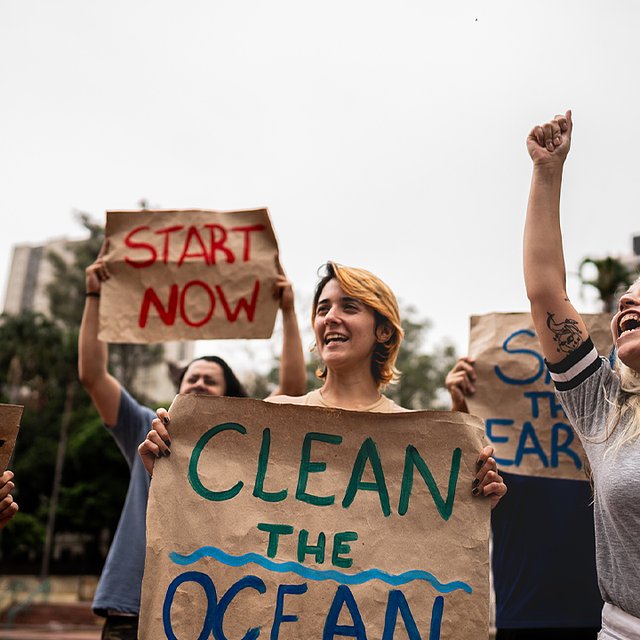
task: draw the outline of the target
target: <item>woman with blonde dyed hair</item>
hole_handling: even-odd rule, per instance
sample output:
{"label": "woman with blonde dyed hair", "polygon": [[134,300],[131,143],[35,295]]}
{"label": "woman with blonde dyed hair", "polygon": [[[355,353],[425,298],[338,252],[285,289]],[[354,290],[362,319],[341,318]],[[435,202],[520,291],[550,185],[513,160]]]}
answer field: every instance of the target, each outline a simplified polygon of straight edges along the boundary
{"label": "woman with blonde dyed hair", "polygon": [[628,640],[640,638],[640,325],[640,281],[636,281],[619,299],[618,308],[610,324],[616,352],[616,366],[612,369],[607,358],[599,356],[583,321],[566,294],[566,277],[560,223],[560,195],[564,163],[570,148],[573,125],[571,111],[544,124],[533,128],[527,139],[528,150],[533,162],[533,172],[524,235],[524,275],[533,318],[550,374],[564,410],[582,442],[590,464],[594,490],[595,551],[598,582],[603,600],[601,640]]}
{"label": "woman with blonde dyed hair", "polygon": [[[315,323],[319,298],[325,285],[334,278],[346,294],[363,302],[373,310],[376,327],[386,324],[393,328],[391,336],[386,340],[376,344],[371,362],[371,373],[380,388],[399,379],[400,372],[395,368],[395,364],[404,334],[401,324],[399,309],[395,295],[389,287],[375,275],[363,269],[343,266],[333,262],[328,262],[325,266],[327,272],[316,286],[313,302],[312,313],[312,326]],[[318,376],[323,380],[326,376],[327,371],[324,367],[318,370]]]}
{"label": "woman with blonde dyed hair", "polygon": [[406,410],[381,394],[380,389],[398,378],[400,374],[394,366],[404,333],[401,324],[397,300],[391,289],[379,278],[366,270],[344,266],[328,261],[315,290],[311,316],[315,339],[315,350],[323,363],[316,373],[324,382],[321,388],[299,397],[285,396],[272,396],[269,402],[303,404],[364,411],[387,412],[400,412]]}
{"label": "woman with blonde dyed hair", "polygon": [[[379,392],[382,387],[398,378],[399,373],[394,366],[403,336],[397,300],[391,289],[376,276],[367,271],[328,262],[325,266],[326,271],[316,287],[311,314],[317,352],[323,363],[317,374],[324,381],[321,388],[301,396],[271,396],[265,400],[273,403],[308,405],[351,410],[387,413],[408,411]],[[508,490],[498,473],[492,447],[485,447],[480,454],[476,478],[471,489],[474,496],[489,496],[493,507]],[[152,430],[138,450],[150,474],[153,468],[154,457],[159,457],[167,452],[169,439],[166,428],[169,416],[165,409],[160,409]]]}

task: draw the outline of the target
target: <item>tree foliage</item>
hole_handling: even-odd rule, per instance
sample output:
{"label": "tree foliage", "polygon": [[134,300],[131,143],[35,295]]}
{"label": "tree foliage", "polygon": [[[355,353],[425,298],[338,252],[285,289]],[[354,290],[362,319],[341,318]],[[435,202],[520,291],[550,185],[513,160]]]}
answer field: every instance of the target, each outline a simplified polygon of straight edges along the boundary
{"label": "tree foliage", "polygon": [[[42,552],[45,526],[52,489],[59,437],[67,394],[72,390],[77,400],[69,419],[71,433],[83,428],[90,405],[88,399],[81,394],[76,378],[77,344],[77,330],[67,330],[58,323],[39,314],[26,312],[17,316],[3,315],[0,319],[0,388],[3,402],[19,403],[26,405],[15,450],[12,467],[16,475],[16,497],[21,509],[15,518],[16,526],[7,527],[2,538],[5,565],[9,554],[13,566],[21,567],[26,562],[29,570],[34,570],[34,563],[39,561]],[[66,526],[67,515],[63,509],[58,509],[58,527],[68,530]],[[75,478],[65,478],[62,485],[73,483]],[[32,542],[27,548],[22,543],[23,538]]]}
{"label": "tree foliage", "polygon": [[402,325],[405,333],[396,364],[401,373],[399,381],[389,386],[385,393],[398,404],[406,408],[415,409],[442,409],[449,408],[448,397],[443,393],[445,377],[456,361],[455,346],[447,342],[435,345],[429,349],[426,348],[426,341],[430,324],[429,320],[418,318],[415,308],[408,306],[403,309],[402,318]]}
{"label": "tree foliage", "polygon": [[[109,540],[115,530],[128,485],[129,470],[114,441],[103,427],[90,399],[77,380],[77,338],[85,300],[85,269],[95,258],[103,241],[103,230],[82,213],[79,219],[88,232],[87,240],[68,242],[66,249],[73,259],[51,252],[47,257],[53,266],[54,278],[48,288],[50,317],[28,312],[15,316],[0,316],[0,393],[3,402],[24,403],[25,409],[12,463],[16,478],[15,496],[21,509],[2,536],[3,567],[34,572],[40,563],[53,485],[56,456],[62,433],[65,400],[71,395],[73,403],[67,419],[68,435],[56,513],[55,528],[57,532],[76,533],[91,541],[85,553],[63,566],[54,564],[54,571],[99,572],[104,557],[103,538]],[[119,345],[110,349],[112,371],[124,381],[132,382],[141,366],[158,361],[162,356],[162,346]]]}
{"label": "tree foliage", "polygon": [[[47,256],[53,266],[54,278],[47,288],[51,315],[64,326],[72,329],[80,326],[85,300],[85,268],[93,262],[98,254],[104,240],[104,228],[93,222],[86,213],[78,213],[78,219],[89,234],[86,240],[69,242],[67,248],[74,258],[71,262],[52,250]],[[136,377],[140,370],[160,362],[163,356],[163,347],[159,344],[150,345],[140,344],[111,344],[109,350],[109,364],[113,375],[143,403],[150,403],[151,399],[146,389],[136,388]]]}
{"label": "tree foliage", "polygon": [[70,328],[76,328],[80,326],[84,305],[85,281],[85,268],[94,261],[98,254],[104,240],[104,231],[101,226],[91,221],[90,217],[84,213],[77,213],[78,220],[89,234],[86,239],[78,241],[68,241],[66,248],[72,257],[71,261],[54,251],[48,251],[47,258],[53,267],[54,277],[47,287],[47,292],[51,316],[57,320],[63,326]]}
{"label": "tree foliage", "polygon": [[[603,303],[603,312],[614,313],[617,299],[622,291],[630,286],[637,277],[626,266],[620,259],[610,256],[599,259],[587,257],[580,264],[579,273],[582,284],[596,288]],[[596,278],[589,278],[584,274],[587,267],[596,267]]]}

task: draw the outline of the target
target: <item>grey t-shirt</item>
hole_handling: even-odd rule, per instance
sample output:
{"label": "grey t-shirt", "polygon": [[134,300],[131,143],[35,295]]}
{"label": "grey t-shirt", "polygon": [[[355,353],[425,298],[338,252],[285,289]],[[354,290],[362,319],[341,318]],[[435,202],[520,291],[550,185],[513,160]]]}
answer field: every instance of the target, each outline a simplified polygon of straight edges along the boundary
{"label": "grey t-shirt", "polygon": [[596,542],[596,560],[599,586],[604,601],[614,605],[640,619],[640,441],[627,442],[614,452],[613,446],[620,438],[628,417],[613,430],[607,424],[614,403],[618,401],[619,379],[607,360],[598,356],[590,340],[562,362],[549,367],[559,398],[570,421],[581,439],[591,467],[594,486],[594,511]]}

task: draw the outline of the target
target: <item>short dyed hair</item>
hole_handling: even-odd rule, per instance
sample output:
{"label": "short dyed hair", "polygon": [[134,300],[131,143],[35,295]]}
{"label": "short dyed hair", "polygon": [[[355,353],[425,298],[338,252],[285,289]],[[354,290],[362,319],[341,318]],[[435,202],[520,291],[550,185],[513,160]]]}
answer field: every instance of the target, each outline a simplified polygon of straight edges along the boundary
{"label": "short dyed hair", "polygon": [[[392,328],[392,334],[388,340],[376,345],[371,362],[371,372],[378,387],[385,386],[399,378],[400,372],[394,367],[404,334],[401,324],[398,302],[391,288],[375,275],[363,269],[344,266],[329,260],[321,269],[326,270],[315,288],[312,310],[312,324],[315,320],[317,305],[323,289],[329,281],[335,279],[346,294],[361,301],[373,310],[377,327],[386,324]],[[326,367],[322,366],[316,373],[321,378],[326,378]]]}
{"label": "short dyed hair", "polygon": [[194,362],[203,361],[215,363],[222,367],[225,384],[225,397],[250,397],[228,364],[221,358],[217,356],[204,356],[193,359],[181,372],[177,381],[177,391],[179,392],[184,377],[188,369]]}

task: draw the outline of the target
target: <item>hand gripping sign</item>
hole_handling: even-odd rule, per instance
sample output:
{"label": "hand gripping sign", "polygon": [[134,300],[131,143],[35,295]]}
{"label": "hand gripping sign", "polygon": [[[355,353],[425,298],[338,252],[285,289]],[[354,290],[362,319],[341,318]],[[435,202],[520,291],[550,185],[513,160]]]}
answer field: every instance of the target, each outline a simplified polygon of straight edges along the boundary
{"label": "hand gripping sign", "polygon": [[[469,355],[476,358],[476,391],[467,401],[470,412],[485,419],[487,438],[495,450],[495,458],[500,468],[507,472],[520,475],[585,480],[584,465],[585,454],[581,445],[557,399],[552,381],[544,363],[544,357],[529,313],[493,313],[471,318]],[[581,316],[599,353],[607,357],[613,347],[607,314],[586,314]]]}
{"label": "hand gripping sign", "polygon": [[277,275],[277,243],[266,209],[227,212],[196,210],[168,211],[107,211],[106,234],[109,240],[109,252],[105,257],[112,277],[103,284],[100,311],[100,339],[109,342],[145,343],[172,340],[227,338],[267,338],[272,334],[277,308],[272,289]]}
{"label": "hand gripping sign", "polygon": [[0,404],[0,475],[5,471],[9,462],[16,440],[20,424],[23,406],[19,405]]}
{"label": "hand gripping sign", "polygon": [[139,636],[143,640],[187,638],[298,640],[302,639],[471,640],[488,637],[489,595],[488,570],[489,500],[470,495],[478,456],[483,444],[482,422],[477,417],[449,412],[366,413],[293,405],[282,405],[247,399],[178,396],[171,407],[171,456],[156,461],[147,514],[147,547]]}

